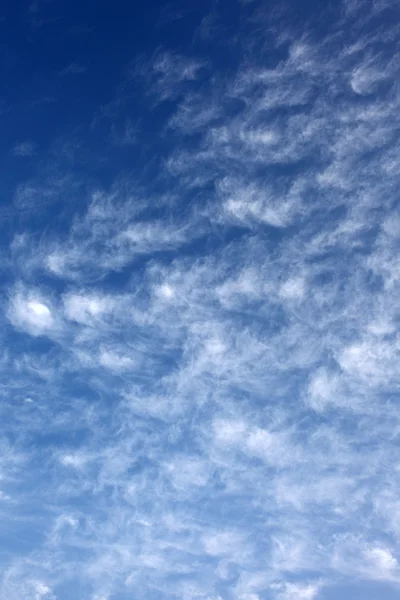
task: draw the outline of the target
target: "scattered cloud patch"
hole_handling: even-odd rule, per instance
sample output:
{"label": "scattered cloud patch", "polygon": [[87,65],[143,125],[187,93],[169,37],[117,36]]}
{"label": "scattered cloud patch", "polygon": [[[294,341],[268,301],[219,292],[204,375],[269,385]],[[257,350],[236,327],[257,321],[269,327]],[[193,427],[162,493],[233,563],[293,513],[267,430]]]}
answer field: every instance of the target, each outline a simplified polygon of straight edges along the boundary
{"label": "scattered cloud patch", "polygon": [[29,141],[25,141],[17,144],[13,147],[12,152],[13,156],[24,157],[28,157],[34,155],[36,147],[35,143]]}
{"label": "scattered cloud patch", "polygon": [[52,313],[52,309],[40,295],[33,292],[22,292],[16,291],[10,298],[8,313],[8,317],[13,325],[21,329],[34,336],[41,335],[46,335],[55,325],[55,319]]}
{"label": "scattered cloud patch", "polygon": [[83,65],[76,63],[71,63],[63,69],[59,74],[63,76],[68,75],[78,75],[83,74],[87,71],[87,67]]}

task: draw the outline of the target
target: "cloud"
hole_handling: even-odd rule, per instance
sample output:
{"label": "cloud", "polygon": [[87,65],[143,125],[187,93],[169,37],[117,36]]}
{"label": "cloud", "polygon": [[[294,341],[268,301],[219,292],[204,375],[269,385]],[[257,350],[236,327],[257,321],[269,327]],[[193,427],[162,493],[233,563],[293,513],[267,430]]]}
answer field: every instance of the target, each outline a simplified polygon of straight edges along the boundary
{"label": "cloud", "polygon": [[274,588],[282,591],[278,591],[278,598],[281,598],[283,600],[312,600],[318,596],[320,590],[320,586],[315,584],[310,584],[310,585],[287,583],[283,585],[279,584],[274,585]]}
{"label": "cloud", "polygon": [[25,141],[17,144],[13,147],[12,152],[13,156],[25,157],[32,156],[35,152],[36,144],[32,143],[34,142]]}
{"label": "cloud", "polygon": [[49,597],[51,594],[51,589],[45,584],[39,581],[36,585],[36,589],[35,590],[37,599],[38,598]]}
{"label": "cloud", "polygon": [[44,335],[52,329],[57,324],[51,308],[46,302],[46,300],[41,298],[40,295],[33,292],[16,291],[11,297],[8,312],[8,317],[14,326],[26,331],[32,335]]}
{"label": "cloud", "polygon": [[139,137],[138,135],[139,131],[139,127],[138,123],[135,123],[128,119],[123,125],[122,129],[117,129],[116,127],[112,127],[112,137],[114,141],[117,145],[126,146],[136,145],[139,141]]}
{"label": "cloud", "polygon": [[78,294],[75,293],[67,295],[64,299],[64,309],[66,317],[70,320],[83,324],[96,326],[96,324],[109,316],[112,316],[113,310],[116,305],[116,300],[113,296],[95,295],[92,293],[82,293]]}
{"label": "cloud", "polygon": [[63,76],[68,75],[77,75],[85,73],[87,70],[87,66],[76,63],[71,63],[63,69],[59,74]]}
{"label": "cloud", "polygon": [[[367,580],[386,581],[398,582],[400,574],[399,565],[391,549],[382,545],[376,543],[369,543],[350,536],[344,536],[338,539],[335,554],[333,558],[334,564],[339,562],[344,571],[350,569],[358,572],[359,575]],[[345,560],[349,561],[347,567],[341,562]],[[354,559],[357,552],[361,560]]]}
{"label": "cloud", "polygon": [[[3,557],[0,596],[6,598],[112,598],[140,596],[208,600],[316,600],[326,594],[337,595],[337,583],[371,583],[399,587],[398,548],[400,529],[397,391],[399,382],[399,219],[396,203],[399,181],[397,62],[398,28],[382,18],[380,3],[348,2],[331,8],[324,29],[302,10],[301,29],[285,25],[294,16],[293,7],[276,7],[267,14],[257,0],[246,6],[232,5],[229,23],[217,4],[187,52],[183,36],[177,51],[162,47],[127,67],[107,109],[99,107],[90,124],[57,141],[46,156],[32,157],[33,172],[18,179],[2,248],[3,313],[1,370],[0,510],[7,550]],[[174,28],[189,24],[179,10],[176,18]]]}
{"label": "cloud", "polygon": [[174,98],[182,92],[185,84],[196,81],[200,75],[201,71],[206,65],[205,60],[189,59],[180,55],[165,51],[157,53],[155,56],[150,69],[146,75],[149,80],[151,92],[158,97],[158,101]]}
{"label": "cloud", "polygon": [[[193,218],[183,220],[180,214],[165,221],[158,219],[150,219],[144,215],[148,204],[141,199],[142,189],[135,189],[134,183],[117,182],[110,192],[96,190],[92,194],[85,214],[74,220],[67,235],[56,238],[43,239],[35,255],[26,255],[27,248],[19,247],[19,259],[23,270],[29,263],[29,270],[47,272],[59,277],[66,277],[84,282],[87,275],[90,280],[112,271],[120,271],[143,256],[173,251],[203,237],[209,229],[206,219],[200,214],[193,213]],[[76,182],[70,187],[69,177],[62,182],[56,182],[44,190],[31,187],[27,184],[17,190],[15,202],[21,210],[35,209],[40,194],[42,203],[46,200],[46,193],[50,202],[55,201],[75,188]],[[155,198],[155,207],[163,208],[172,198]]]}
{"label": "cloud", "polygon": [[75,185],[68,176],[55,173],[52,167],[52,174],[47,174],[42,178],[34,178],[23,182],[17,185],[13,200],[13,204],[17,211],[38,212],[45,211],[49,205],[53,205],[61,202],[66,194],[70,193],[74,190]]}
{"label": "cloud", "polygon": [[121,371],[129,370],[135,367],[137,363],[134,359],[128,355],[122,355],[118,353],[108,349],[101,349],[99,360],[101,365],[108,368],[112,370]]}

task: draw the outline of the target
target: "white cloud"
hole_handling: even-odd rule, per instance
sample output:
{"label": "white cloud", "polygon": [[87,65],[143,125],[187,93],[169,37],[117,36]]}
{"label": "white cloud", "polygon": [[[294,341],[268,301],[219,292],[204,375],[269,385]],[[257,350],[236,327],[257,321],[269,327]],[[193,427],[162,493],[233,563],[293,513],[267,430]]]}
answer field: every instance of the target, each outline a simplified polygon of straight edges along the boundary
{"label": "white cloud", "polygon": [[281,285],[280,292],[281,297],[288,299],[295,299],[302,298],[305,294],[305,280],[301,277],[294,277],[287,280]]}
{"label": "white cloud", "polygon": [[[187,599],[316,600],[338,583],[373,581],[375,586],[398,585],[400,525],[397,392],[399,381],[399,220],[394,204],[399,189],[398,98],[395,52],[398,29],[390,22],[376,26],[378,6],[352,0],[339,10],[332,6],[325,33],[302,21],[302,37],[284,25],[292,9],[287,5],[266,11],[258,1],[241,8],[240,28],[222,18],[218,2],[195,39],[192,58],[162,50],[128,67],[110,105],[98,108],[87,140],[79,128],[25,165],[38,174],[17,184],[11,211],[2,214],[15,238],[3,251],[4,322],[2,330],[0,475],[4,539],[11,539],[0,578],[0,598],[63,598],[83,594],[93,599],[146,596]],[[211,48],[221,43],[224,49],[216,62],[203,56],[204,34]],[[104,145],[91,143],[104,131]],[[229,73],[223,65],[229,52]]]}
{"label": "white cloud", "polygon": [[246,424],[241,421],[222,420],[221,419],[214,422],[213,427],[214,425],[215,436],[218,443],[231,445],[232,444],[242,444],[248,429]]}
{"label": "white cloud", "polygon": [[349,571],[367,580],[375,581],[400,582],[400,573],[399,564],[393,553],[389,548],[379,544],[369,542],[348,535],[337,538],[335,553],[333,557],[333,564],[340,567],[344,572]]}
{"label": "white cloud", "polygon": [[146,72],[150,85],[149,90],[161,100],[169,99],[173,98],[180,93],[182,84],[196,80],[199,76],[199,72],[204,68],[206,63],[203,60],[189,59],[181,55],[168,52],[160,52],[155,56],[150,73],[150,78]]}
{"label": "white cloud", "polygon": [[56,322],[52,309],[40,295],[34,292],[24,292],[16,291],[11,298],[8,313],[8,317],[14,326],[19,328],[25,330],[32,335],[45,335],[55,326]]}
{"label": "white cloud", "polygon": [[227,532],[222,532],[212,535],[207,535],[203,541],[206,552],[211,555],[222,556],[226,554],[231,554],[238,546],[242,546],[243,542],[242,535],[232,531],[225,531]]}
{"label": "white cloud", "polygon": [[71,455],[69,454],[62,457],[61,456],[61,461],[63,465],[68,466],[70,466],[78,468],[86,463],[86,457],[79,456],[79,454],[77,455]]}
{"label": "white cloud", "polygon": [[81,293],[83,294],[69,294],[64,299],[64,309],[66,317],[73,321],[84,324],[93,324],[112,313],[116,302],[115,298],[108,296],[89,294]]}
{"label": "white cloud", "polygon": [[209,475],[207,466],[204,461],[187,458],[167,463],[167,472],[173,483],[178,489],[183,490],[189,487],[189,491],[192,486],[204,486],[208,483]]}
{"label": "white cloud", "polygon": [[68,75],[82,74],[87,71],[87,67],[83,65],[76,63],[71,63],[63,69],[60,73],[61,76]]}
{"label": "white cloud", "polygon": [[278,590],[278,598],[281,600],[312,600],[318,597],[320,589],[320,584],[304,584],[286,583],[284,584],[274,584],[273,588]]}
{"label": "white cloud", "polygon": [[397,576],[400,575],[398,562],[396,559],[388,549],[377,547],[366,549],[364,554],[367,561],[375,569],[381,572],[382,576],[389,575],[397,572]]}
{"label": "white cloud", "polygon": [[12,151],[13,156],[25,157],[32,156],[35,152],[36,146],[33,142],[27,141],[16,144],[13,148]]}
{"label": "white cloud", "polygon": [[318,412],[322,412],[326,409],[341,403],[340,402],[341,397],[340,382],[338,377],[330,373],[326,369],[321,368],[311,376],[308,388],[308,395],[306,401],[312,408]]}
{"label": "white cloud", "polygon": [[51,595],[51,591],[50,587],[45,584],[41,582],[38,582],[35,587],[36,597],[38,599]]}
{"label": "white cloud", "polygon": [[[193,214],[193,218],[186,222],[179,218],[175,222],[170,219],[168,223],[158,220],[144,220],[138,216],[144,212],[147,204],[135,198],[135,192],[124,200],[125,184],[120,182],[109,194],[98,192],[92,194],[92,200],[84,217],[74,220],[67,240],[54,240],[46,246],[41,247],[37,257],[28,256],[31,268],[43,270],[59,277],[64,277],[84,283],[93,281],[93,277],[101,277],[110,272],[118,272],[145,256],[149,256],[157,252],[174,251],[197,239],[201,239],[209,229],[200,215]],[[170,202],[168,196],[164,202]]]}
{"label": "white cloud", "polygon": [[138,366],[137,360],[133,357],[128,354],[121,354],[113,350],[104,348],[100,352],[99,361],[101,365],[108,368],[113,371],[122,371],[131,370]]}
{"label": "white cloud", "polygon": [[350,345],[343,349],[338,359],[341,367],[348,373],[353,376],[357,377],[371,385],[393,385],[399,379],[400,373],[397,366],[400,347],[398,340],[376,340],[376,338],[370,338]]}

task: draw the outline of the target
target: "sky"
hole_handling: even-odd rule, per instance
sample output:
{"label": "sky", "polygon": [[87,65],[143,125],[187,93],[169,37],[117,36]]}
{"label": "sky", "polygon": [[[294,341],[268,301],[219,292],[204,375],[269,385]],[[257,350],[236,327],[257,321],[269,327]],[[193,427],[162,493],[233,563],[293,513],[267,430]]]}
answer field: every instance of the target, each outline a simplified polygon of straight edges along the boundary
{"label": "sky", "polygon": [[400,210],[400,3],[395,0],[282,1],[274,0],[179,0],[171,2],[114,0],[3,0],[0,6],[0,165],[0,598],[6,600],[354,600],[396,600],[400,593]]}

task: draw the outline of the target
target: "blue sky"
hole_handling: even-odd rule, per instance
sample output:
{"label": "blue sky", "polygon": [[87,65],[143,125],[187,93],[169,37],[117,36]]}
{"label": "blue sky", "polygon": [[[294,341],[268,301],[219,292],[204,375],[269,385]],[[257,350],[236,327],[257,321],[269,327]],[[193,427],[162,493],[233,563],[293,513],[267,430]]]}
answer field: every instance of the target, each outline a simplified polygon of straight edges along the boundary
{"label": "blue sky", "polygon": [[335,2],[179,1],[170,3],[87,0],[3,1],[0,12],[1,126],[0,240],[1,274],[0,598],[7,600],[380,600],[395,600],[400,592],[400,464],[399,460],[400,306],[400,103],[399,74],[400,6],[395,0],[347,0]]}

